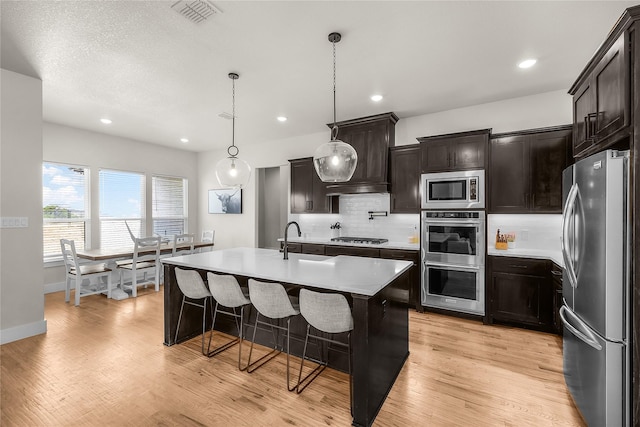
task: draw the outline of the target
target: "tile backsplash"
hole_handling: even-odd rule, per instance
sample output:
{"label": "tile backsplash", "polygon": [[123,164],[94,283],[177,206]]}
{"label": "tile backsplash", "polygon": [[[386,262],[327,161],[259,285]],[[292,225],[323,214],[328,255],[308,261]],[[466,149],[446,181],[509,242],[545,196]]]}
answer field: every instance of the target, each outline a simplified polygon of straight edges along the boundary
{"label": "tile backsplash", "polygon": [[398,241],[407,242],[410,236],[419,231],[419,214],[388,214],[388,216],[375,216],[374,219],[369,219],[369,211],[384,212],[390,212],[390,195],[386,194],[372,193],[374,194],[340,195],[339,200],[339,214],[289,214],[289,220],[298,222],[305,237],[322,238],[328,238],[332,237],[330,226],[339,221],[341,226],[340,231],[340,236],[385,238],[391,241]]}
{"label": "tile backsplash", "polygon": [[558,214],[517,214],[512,215],[502,214],[492,214],[488,215],[487,230],[487,241],[489,248],[494,245],[497,231],[499,228],[501,234],[512,232],[516,232],[515,247],[521,249],[525,249],[560,250],[561,245],[562,221],[562,215]]}

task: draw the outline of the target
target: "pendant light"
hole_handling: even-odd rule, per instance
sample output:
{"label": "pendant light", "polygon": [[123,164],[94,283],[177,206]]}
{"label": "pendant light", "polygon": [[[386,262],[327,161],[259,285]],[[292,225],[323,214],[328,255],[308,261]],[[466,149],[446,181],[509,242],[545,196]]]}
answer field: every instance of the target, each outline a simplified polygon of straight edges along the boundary
{"label": "pendant light", "polygon": [[227,148],[228,157],[221,160],[216,164],[215,171],[216,177],[221,186],[227,188],[243,188],[248,184],[251,172],[251,168],[248,163],[243,160],[238,158],[239,150],[235,144],[235,82],[240,76],[236,73],[229,73],[228,76],[232,81],[232,144]]}
{"label": "pendant light", "polygon": [[353,175],[357,164],[357,153],[353,147],[347,143],[337,139],[338,129],[336,122],[336,53],[335,44],[341,40],[341,35],[335,32],[328,35],[328,40],[332,43],[333,49],[333,124],[331,131],[331,140],[323,144],[316,149],[313,159],[315,169],[320,179],[324,182],[348,182]]}

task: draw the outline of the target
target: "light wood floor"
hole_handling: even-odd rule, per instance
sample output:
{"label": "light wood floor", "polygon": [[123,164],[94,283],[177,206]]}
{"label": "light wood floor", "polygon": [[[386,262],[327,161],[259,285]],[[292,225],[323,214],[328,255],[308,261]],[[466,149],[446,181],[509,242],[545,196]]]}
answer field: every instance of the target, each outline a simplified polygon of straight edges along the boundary
{"label": "light wood floor", "polygon": [[[200,340],[196,339],[186,344],[167,347],[163,345],[163,292],[146,291],[136,299],[113,301],[99,295],[83,298],[79,307],[64,303],[64,293],[46,294],[47,334],[1,346],[1,426],[135,425],[148,426],[350,426],[347,375],[328,369],[300,395],[286,391],[284,355],[252,374],[236,370],[237,346],[210,360],[199,353]],[[562,377],[561,338],[552,335],[498,326],[485,326],[480,323],[451,317],[410,311],[410,356],[374,424],[382,426],[584,426],[569,397]]]}

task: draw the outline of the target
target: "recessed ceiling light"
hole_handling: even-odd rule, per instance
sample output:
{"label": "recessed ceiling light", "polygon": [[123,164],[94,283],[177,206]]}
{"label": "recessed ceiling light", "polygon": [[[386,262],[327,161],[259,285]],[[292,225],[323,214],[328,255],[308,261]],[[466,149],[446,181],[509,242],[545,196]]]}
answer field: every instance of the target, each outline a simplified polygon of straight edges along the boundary
{"label": "recessed ceiling light", "polygon": [[377,102],[381,101],[383,98],[383,96],[378,94],[374,95],[373,94],[370,98],[372,101]]}
{"label": "recessed ceiling light", "polygon": [[183,143],[188,143],[189,141],[190,140],[186,138],[182,138],[179,140]]}
{"label": "recessed ceiling light", "polygon": [[112,122],[112,120],[106,118],[103,118],[99,120],[104,124],[111,124]]}
{"label": "recessed ceiling light", "polygon": [[537,60],[535,59],[528,59],[519,63],[518,66],[519,67],[524,69],[529,68],[536,64]]}
{"label": "recessed ceiling light", "polygon": [[283,116],[278,116],[277,119],[278,121],[283,122],[287,121],[287,117]]}

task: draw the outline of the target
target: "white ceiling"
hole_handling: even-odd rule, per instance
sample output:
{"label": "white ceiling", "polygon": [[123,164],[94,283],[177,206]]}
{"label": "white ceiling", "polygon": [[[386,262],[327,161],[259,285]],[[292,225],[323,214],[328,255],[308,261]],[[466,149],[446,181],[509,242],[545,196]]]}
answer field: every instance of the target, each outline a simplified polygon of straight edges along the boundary
{"label": "white ceiling", "polygon": [[[633,5],[636,1],[537,2],[335,1],[213,1],[222,12],[197,25],[170,8],[174,1],[11,1],[1,0],[1,67],[43,79],[44,120],[71,126],[194,151],[205,151],[229,146],[231,139],[231,121],[217,117],[220,112],[231,112],[231,80],[226,76],[233,71],[241,75],[236,84],[236,142],[241,148],[271,140],[328,130],[325,124],[332,121],[332,47],[326,36],[334,30],[344,35],[337,47],[337,111],[338,121],[391,111],[401,118],[561,89],[568,89],[626,7]],[[528,57],[538,58],[537,66],[521,71],[515,64]],[[368,99],[374,93],[383,94],[385,99],[377,104]],[[114,120],[109,127],[98,122],[102,116]],[[285,124],[275,121],[278,114],[290,118]],[[189,137],[189,144],[180,144],[181,137]]]}

